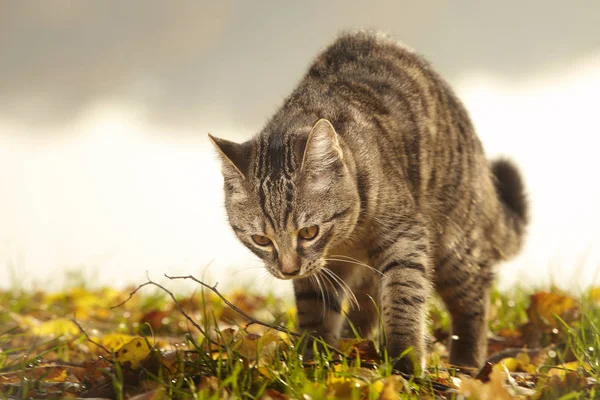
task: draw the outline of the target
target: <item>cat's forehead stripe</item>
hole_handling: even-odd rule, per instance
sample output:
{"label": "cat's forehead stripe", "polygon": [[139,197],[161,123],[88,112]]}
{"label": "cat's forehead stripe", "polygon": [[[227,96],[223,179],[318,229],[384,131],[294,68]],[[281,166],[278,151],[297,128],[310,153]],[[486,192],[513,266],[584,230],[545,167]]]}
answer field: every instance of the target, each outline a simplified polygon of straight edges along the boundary
{"label": "cat's forehead stripe", "polygon": [[258,192],[261,207],[266,219],[273,228],[283,229],[287,226],[293,206],[295,186],[293,180],[294,170],[297,164],[294,158],[294,134],[278,132],[270,135],[262,134],[257,139],[257,148],[255,174],[258,184]]}

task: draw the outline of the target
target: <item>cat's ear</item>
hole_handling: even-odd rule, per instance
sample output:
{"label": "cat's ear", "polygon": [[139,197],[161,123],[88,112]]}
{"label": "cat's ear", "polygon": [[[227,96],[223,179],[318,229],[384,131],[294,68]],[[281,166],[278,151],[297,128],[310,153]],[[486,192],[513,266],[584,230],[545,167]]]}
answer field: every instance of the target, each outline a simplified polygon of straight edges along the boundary
{"label": "cat's ear", "polygon": [[238,174],[243,180],[247,175],[250,163],[252,148],[252,142],[247,142],[240,144],[216,137],[208,134],[210,140],[217,150],[222,159],[223,173],[226,174],[231,175]]}
{"label": "cat's ear", "polygon": [[320,119],[313,127],[308,136],[302,160],[302,171],[306,168],[326,169],[333,164],[343,159],[343,153],[339,143],[338,135],[330,122],[326,119]]}

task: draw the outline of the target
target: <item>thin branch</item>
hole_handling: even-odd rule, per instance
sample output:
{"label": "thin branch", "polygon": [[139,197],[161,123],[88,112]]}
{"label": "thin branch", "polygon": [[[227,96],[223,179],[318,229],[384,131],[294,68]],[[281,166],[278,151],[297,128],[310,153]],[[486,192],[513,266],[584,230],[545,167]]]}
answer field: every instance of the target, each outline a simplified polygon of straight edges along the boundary
{"label": "thin branch", "polygon": [[213,344],[221,346],[220,344],[210,338],[201,326],[197,323],[185,312],[173,293],[163,286],[153,281],[148,277],[148,282],[140,285],[134,290],[130,294],[126,300],[110,308],[113,309],[119,307],[123,305],[129,301],[140,289],[146,286],[151,285],[155,286],[159,288],[163,291],[168,294],[177,307],[179,311],[199,332]]}
{"label": "thin branch", "polygon": [[82,327],[77,321],[75,318],[71,318],[70,320],[77,326],[81,333],[85,336],[88,341],[105,351],[107,354],[111,354],[111,351],[101,344],[93,340]]}
{"label": "thin branch", "polygon": [[282,332],[298,337],[302,336],[300,333],[294,332],[283,326],[276,324],[269,324],[261,321],[251,316],[232,303],[225,297],[223,296],[217,288],[217,284],[211,286],[196,278],[191,275],[183,276],[170,276],[165,274],[165,277],[172,280],[179,279],[190,279],[208,289],[217,295],[225,304],[248,320],[251,324],[255,324],[259,325]]}
{"label": "thin branch", "polygon": [[[314,340],[319,340],[318,337],[307,333],[301,334],[293,331],[283,326],[276,324],[270,324],[259,320],[251,316],[229,301],[217,288],[218,282],[213,286],[211,286],[191,275],[183,276],[170,276],[165,273],[165,277],[172,280],[181,279],[189,279],[199,284],[216,294],[225,304],[245,318],[250,321],[248,325],[256,324],[288,334],[292,336],[299,337],[305,336]],[[341,356],[345,356],[345,354],[333,346],[325,343],[321,343],[333,352]]]}
{"label": "thin branch", "polygon": [[112,309],[118,308],[120,307],[127,303],[128,301],[132,299],[133,295],[134,295],[142,288],[146,286],[154,284],[153,283],[153,282],[149,280],[149,281],[145,283],[140,285],[134,290],[133,290],[125,300],[109,308]]}

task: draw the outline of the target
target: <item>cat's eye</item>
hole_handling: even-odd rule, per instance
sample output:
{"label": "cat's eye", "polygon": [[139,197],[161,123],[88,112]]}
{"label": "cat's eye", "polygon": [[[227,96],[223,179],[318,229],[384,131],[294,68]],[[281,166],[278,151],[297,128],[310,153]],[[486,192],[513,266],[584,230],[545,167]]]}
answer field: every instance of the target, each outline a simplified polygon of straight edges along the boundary
{"label": "cat's eye", "polygon": [[271,240],[266,236],[262,235],[252,235],[252,238],[255,243],[261,246],[266,246],[270,244],[271,244]]}
{"label": "cat's eye", "polygon": [[304,240],[311,240],[315,238],[318,234],[319,230],[318,226],[314,225],[316,226],[306,227],[301,229],[298,233],[299,237]]}

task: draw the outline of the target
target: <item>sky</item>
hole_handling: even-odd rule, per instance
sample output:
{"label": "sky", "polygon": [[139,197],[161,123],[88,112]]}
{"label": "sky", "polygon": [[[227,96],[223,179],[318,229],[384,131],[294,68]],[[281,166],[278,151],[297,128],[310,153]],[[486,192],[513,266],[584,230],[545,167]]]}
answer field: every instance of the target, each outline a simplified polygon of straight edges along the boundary
{"label": "sky", "polygon": [[260,262],[238,243],[228,227],[222,202],[221,179],[217,156],[208,143],[206,133],[242,141],[257,132],[298,81],[314,56],[342,30],[365,28],[382,30],[421,52],[452,85],[468,108],[489,157],[508,155],[521,167],[528,187],[533,217],[527,244],[521,256],[498,269],[501,286],[519,283],[541,285],[552,281],[563,287],[581,287],[593,283],[600,266],[600,192],[596,184],[599,161],[595,158],[599,131],[597,116],[600,88],[600,2],[578,2],[576,8],[562,1],[498,2],[438,1],[350,2],[200,1],[51,1],[0,2],[0,277],[0,288],[16,285],[59,288],[70,270],[95,284],[123,285],[143,282],[147,273],[156,279],[164,273],[201,274],[225,286],[247,282],[276,291],[289,292],[289,284],[265,278]]}

